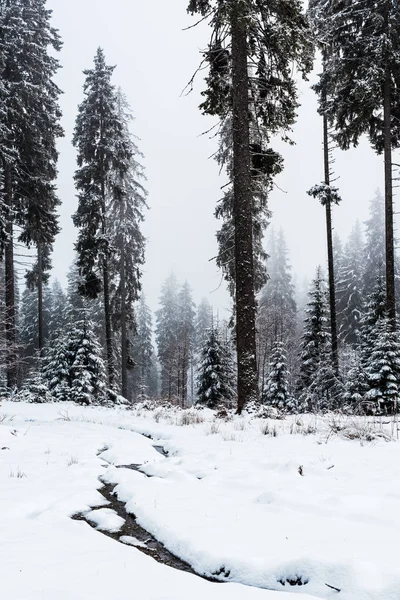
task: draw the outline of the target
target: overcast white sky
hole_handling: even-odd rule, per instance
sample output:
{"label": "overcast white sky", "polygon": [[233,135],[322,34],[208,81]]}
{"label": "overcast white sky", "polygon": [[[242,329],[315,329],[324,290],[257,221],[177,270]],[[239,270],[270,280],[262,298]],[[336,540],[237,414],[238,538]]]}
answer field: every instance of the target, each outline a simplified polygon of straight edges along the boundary
{"label": "overcast white sky", "polygon": [[[83,69],[91,67],[96,49],[99,45],[104,48],[108,62],[117,66],[114,81],[124,89],[135,114],[134,133],[141,138],[140,147],[144,154],[150,207],[144,228],[148,241],[144,280],[144,289],[152,309],[156,309],[161,282],[173,271],[181,281],[187,279],[192,286],[196,302],[206,295],[214,306],[222,311],[231,305],[223,283],[220,288],[221,276],[211,258],[216,254],[215,233],[219,225],[212,214],[225,180],[214,161],[209,158],[215,150],[216,141],[200,135],[213,124],[212,120],[201,115],[198,109],[203,82],[199,78],[191,95],[182,98],[181,92],[199,63],[200,51],[208,41],[208,29],[204,26],[182,31],[194,21],[186,13],[187,0],[53,0],[48,0],[49,8],[53,9],[53,23],[60,31],[64,44],[60,57],[63,68],[57,80],[64,93],[62,98],[63,120],[66,136],[60,143],[59,193],[62,200],[61,217],[62,232],[57,239],[53,260],[56,276],[64,283],[67,270],[73,258],[73,246],[76,234],[71,219],[76,203],[73,181],[75,154],[71,141],[77,106],[82,99]],[[322,180],[321,123],[316,111],[316,100],[308,84],[301,83],[301,107],[294,133],[295,147],[276,145],[285,157],[285,168],[270,199],[274,227],[284,229],[298,280],[311,274],[318,263],[325,261],[325,229],[323,208],[306,194],[306,190]],[[355,219],[365,220],[368,213],[368,202],[377,187],[383,188],[383,164],[364,141],[358,149],[336,154],[335,171],[341,176],[338,183],[344,202],[334,213],[334,226],[342,237],[347,235]]]}

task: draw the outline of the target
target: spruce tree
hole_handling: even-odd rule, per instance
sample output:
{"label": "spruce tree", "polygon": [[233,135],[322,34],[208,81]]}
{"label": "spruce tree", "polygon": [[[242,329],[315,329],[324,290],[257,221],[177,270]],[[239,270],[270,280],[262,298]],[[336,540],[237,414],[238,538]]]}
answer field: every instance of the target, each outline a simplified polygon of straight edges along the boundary
{"label": "spruce tree", "polygon": [[[58,104],[60,92],[53,79],[60,65],[52,52],[61,50],[61,41],[57,32],[51,25],[51,12],[46,7],[46,0],[5,0],[0,6],[0,66],[1,72],[0,111],[4,118],[2,122],[1,166],[4,177],[3,197],[7,220],[6,237],[0,232],[0,240],[5,248],[6,304],[7,309],[6,328],[7,344],[12,349],[16,343],[16,307],[15,296],[14,249],[15,225],[18,225],[19,239],[28,246],[34,245],[37,249],[36,283],[39,294],[39,343],[43,346],[42,317],[41,313],[43,276],[50,264],[48,259],[58,228],[56,211],[59,203],[54,186],[57,158],[56,139],[63,134],[59,122],[61,114]],[[7,380],[10,388],[16,385],[16,353],[10,352],[8,356]],[[0,223],[4,221],[2,213]]]}
{"label": "spruce tree", "polygon": [[173,401],[177,399],[178,393],[178,349],[179,345],[178,334],[179,319],[178,310],[178,283],[175,275],[171,274],[169,278],[165,281],[162,287],[160,299],[160,307],[156,314],[156,337],[158,356],[161,368],[161,396],[166,399]]}
{"label": "spruce tree", "polygon": [[202,349],[204,343],[207,338],[209,329],[211,328],[213,319],[213,311],[212,307],[207,299],[203,298],[200,302],[197,307],[197,313],[195,319],[195,339],[196,353]]}
{"label": "spruce tree", "polygon": [[369,386],[369,390],[366,395],[366,399],[376,402],[380,411],[389,412],[394,412],[397,408],[400,389],[400,345],[396,332],[393,332],[388,318],[380,318],[375,325],[375,332],[374,341],[369,359],[365,368]]}
{"label": "spruce tree", "polygon": [[396,327],[394,240],[393,229],[393,212],[392,151],[400,146],[400,128],[398,116],[400,112],[400,63],[398,59],[400,48],[400,6],[390,0],[342,0],[336,3],[329,0],[311,0],[310,7],[318,38],[329,47],[325,62],[325,68],[316,89],[320,96],[320,111],[335,128],[335,139],[342,150],[357,144],[362,134],[367,134],[374,149],[384,156],[385,188],[385,245],[386,267],[386,304],[392,328]]}
{"label": "spruce tree", "polygon": [[364,302],[363,287],[364,264],[363,247],[363,242],[359,223],[358,221],[350,234],[349,239],[344,249],[338,274],[337,283],[338,308],[339,322],[339,335],[343,343],[354,345],[359,342],[361,322]]}
{"label": "spruce tree", "polygon": [[232,224],[227,232],[234,249],[234,274],[238,379],[238,414],[242,411],[245,402],[255,400],[257,396],[256,335],[255,319],[256,315],[255,295],[256,283],[254,260],[254,201],[252,181],[252,155],[256,160],[259,172],[271,178],[275,172],[277,155],[268,149],[270,136],[281,132],[284,138],[294,121],[297,104],[296,90],[290,66],[293,62],[304,75],[310,69],[312,64],[307,25],[299,0],[281,0],[272,4],[265,0],[191,0],[187,9],[191,14],[198,13],[205,18],[209,18],[212,29],[211,41],[204,58],[209,67],[204,103],[200,106],[204,113],[218,116],[223,122],[228,118],[232,118],[232,212],[227,215]]}
{"label": "spruce tree", "polygon": [[[260,387],[263,394],[266,377],[268,373],[268,362],[274,344],[278,341],[283,341],[287,348],[296,346],[297,338],[296,314],[297,310],[290,262],[283,232],[279,232],[277,237],[273,230],[269,237],[267,246],[268,258],[267,262],[268,280],[259,295],[259,308],[257,321],[258,337],[258,352]],[[295,360],[294,353],[290,353],[289,359],[292,370],[295,370]]]}
{"label": "spruce tree", "polygon": [[326,290],[320,267],[318,267],[315,279],[313,280],[309,294],[309,301],[307,305],[304,327],[301,343],[299,384],[298,386],[300,394],[307,394],[308,390],[321,366],[321,362],[327,361],[327,350],[329,347],[329,334],[327,330],[328,320],[327,313]]}
{"label": "spruce tree", "polygon": [[232,393],[227,376],[227,365],[223,347],[221,343],[218,329],[214,325],[209,331],[208,337],[201,352],[201,358],[198,373],[197,404],[207,407],[211,409],[215,409],[220,405],[229,406]]}
{"label": "spruce tree", "polygon": [[79,107],[76,122],[73,143],[77,150],[77,158],[78,168],[75,174],[75,183],[78,193],[78,208],[73,217],[74,223],[79,230],[76,246],[78,257],[77,263],[82,280],[79,284],[79,290],[86,297],[97,298],[102,290],[104,298],[104,313],[109,387],[114,385],[114,360],[111,325],[110,288],[110,271],[109,267],[110,253],[109,230],[107,226],[107,195],[114,183],[114,168],[117,147],[122,135],[122,124],[118,116],[115,88],[110,81],[114,68],[106,64],[103,50],[99,48],[95,56],[93,69],[84,71],[86,78],[84,86],[84,99]]}
{"label": "spruce tree", "polygon": [[141,287],[141,269],[144,263],[145,239],[140,228],[143,219],[147,193],[141,182],[144,178],[143,166],[138,162],[142,156],[132,135],[129,128],[133,119],[129,105],[122,91],[118,90],[116,98],[116,109],[121,128],[121,135],[116,139],[112,179],[112,184],[107,205],[107,220],[109,224],[109,239],[112,250],[109,261],[110,281],[111,311],[114,327],[121,332],[121,392],[123,397],[128,397],[128,384],[129,348],[135,327],[134,312],[134,303],[138,300]]}
{"label": "spruce tree", "polygon": [[190,286],[186,281],[180,291],[177,298],[178,308],[178,328],[177,332],[178,342],[178,395],[181,406],[185,407],[187,403],[188,391],[188,375],[190,363],[193,359],[195,332],[194,322],[195,314],[195,305],[193,301]]}
{"label": "spruce tree", "polygon": [[99,343],[94,331],[94,324],[84,313],[81,319],[75,326],[71,334],[69,349],[74,355],[73,361],[70,370],[70,399],[75,402],[86,405],[103,403],[106,398],[105,394],[106,386],[106,375],[105,366],[102,357],[102,351]]}
{"label": "spruce tree", "polygon": [[280,409],[285,409],[287,406],[289,398],[288,381],[289,373],[287,369],[287,362],[285,349],[283,343],[277,340],[272,350],[269,374],[267,379],[263,397],[264,403],[268,404]]}
{"label": "spruce tree", "polygon": [[352,411],[359,413],[362,409],[362,405],[365,395],[369,388],[366,374],[360,350],[357,348],[352,351],[349,362],[344,374],[344,384],[345,386],[344,401]]}
{"label": "spruce tree", "polygon": [[145,295],[142,293],[136,312],[136,332],[132,340],[132,357],[135,364],[132,372],[131,379],[132,395],[134,399],[146,396],[155,395],[156,391],[153,380],[154,365],[155,359],[152,338],[153,329],[152,322],[152,316],[149,308],[146,303]]}
{"label": "spruce tree", "polygon": [[365,261],[363,278],[364,294],[366,297],[371,293],[376,283],[377,277],[384,277],[386,260],[385,259],[385,224],[384,199],[378,189],[370,202],[369,213],[369,217],[365,222],[365,244],[364,251]]}

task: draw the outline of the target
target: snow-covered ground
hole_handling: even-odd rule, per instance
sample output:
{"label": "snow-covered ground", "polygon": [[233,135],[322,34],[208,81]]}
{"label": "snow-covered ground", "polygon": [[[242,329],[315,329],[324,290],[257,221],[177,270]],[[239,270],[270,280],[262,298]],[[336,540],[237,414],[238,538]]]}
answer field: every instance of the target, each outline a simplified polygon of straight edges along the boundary
{"label": "snow-covered ground", "polygon": [[[335,434],[343,423],[292,417],[279,422],[237,417],[228,422],[215,420],[207,411],[201,412],[198,424],[192,412],[86,408],[63,404],[35,405],[4,402],[0,410],[0,597],[9,600],[119,600],[132,598],[147,600],[196,600],[207,595],[207,600],[287,600],[294,592],[298,599],[400,600],[400,570],[398,564],[398,536],[400,532],[400,469],[399,442],[369,435],[371,426],[360,420],[348,436],[364,438],[349,440]],[[100,478],[116,485],[117,496],[136,517],[138,522],[175,554],[191,564],[197,572],[219,577],[228,582],[222,585],[161,565],[139,551],[135,539],[126,539],[124,545],[100,533],[83,522],[69,519],[73,514],[84,511],[97,528],[118,531],[122,520],[108,507],[89,512],[103,503]],[[141,464],[143,473],[115,466]],[[170,453],[166,458],[154,449],[156,443]],[[304,585],[290,585],[289,580],[301,581]],[[390,434],[391,424],[382,427]],[[152,441],[140,434],[152,435]]]}

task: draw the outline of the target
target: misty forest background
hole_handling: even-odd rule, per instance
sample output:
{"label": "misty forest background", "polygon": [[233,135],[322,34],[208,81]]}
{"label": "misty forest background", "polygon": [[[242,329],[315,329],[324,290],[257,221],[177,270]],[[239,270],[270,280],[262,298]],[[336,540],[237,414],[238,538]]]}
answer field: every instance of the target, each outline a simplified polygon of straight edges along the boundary
{"label": "misty forest background", "polygon": [[[206,69],[205,83],[196,73],[188,88],[204,85],[202,112],[216,117],[217,159],[224,182],[215,213],[220,222],[217,261],[232,297],[231,315],[219,314],[206,297],[195,306],[189,281],[180,281],[170,272],[160,284],[159,309],[152,315],[141,281],[147,243],[141,228],[151,201],[146,191],[145,160],[136,136],[130,100],[114,83],[114,66],[110,66],[101,47],[86,71],[81,103],[77,109],[73,141],[77,162],[74,179],[79,208],[71,217],[77,230],[76,257],[68,272],[68,285],[64,290],[52,271],[51,254],[56,236],[61,235],[58,214],[60,203],[55,182],[57,175],[57,140],[63,136],[59,103],[61,91],[53,80],[61,66],[57,56],[63,45],[44,0],[0,0],[0,149],[1,179],[0,212],[0,377],[3,397],[34,402],[73,401],[83,404],[158,402],[223,410],[231,408],[299,412],[338,410],[354,413],[396,412],[400,381],[400,345],[396,326],[400,297],[400,264],[395,247],[393,216],[393,187],[397,184],[391,152],[400,145],[400,59],[400,8],[387,0],[344,2],[341,9],[328,0],[311,0],[307,14],[299,0],[280,0],[274,3],[191,0],[187,12],[210,25],[210,39],[200,57],[200,72]],[[284,231],[275,229],[267,201],[276,177],[284,168],[283,157],[271,147],[276,139],[295,144],[291,136],[298,106],[297,80],[310,74],[316,56],[323,61],[316,90],[321,118],[321,172],[325,177],[308,192],[326,213],[327,255],[315,256],[315,277],[305,282],[293,273]],[[340,210],[339,173],[335,171],[335,152],[354,146],[364,134],[383,159],[385,190],[370,190],[368,221],[355,223],[347,240],[333,234],[335,211]],[[313,235],[304,221],[304,237]]]}

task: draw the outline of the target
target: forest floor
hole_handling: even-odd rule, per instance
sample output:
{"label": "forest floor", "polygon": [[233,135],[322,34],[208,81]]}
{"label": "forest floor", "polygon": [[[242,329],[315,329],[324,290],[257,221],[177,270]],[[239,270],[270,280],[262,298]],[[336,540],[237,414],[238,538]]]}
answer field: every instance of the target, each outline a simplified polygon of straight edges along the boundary
{"label": "forest floor", "polygon": [[39,405],[4,402],[0,408],[0,597],[9,600],[188,600],[289,600],[294,592],[298,599],[395,600],[400,599],[399,539],[400,529],[400,446],[392,422],[364,418],[293,416],[278,420],[234,416],[227,421],[216,419],[210,411],[81,407],[68,404]]}

